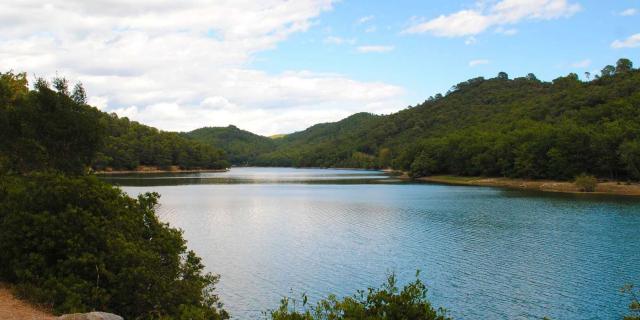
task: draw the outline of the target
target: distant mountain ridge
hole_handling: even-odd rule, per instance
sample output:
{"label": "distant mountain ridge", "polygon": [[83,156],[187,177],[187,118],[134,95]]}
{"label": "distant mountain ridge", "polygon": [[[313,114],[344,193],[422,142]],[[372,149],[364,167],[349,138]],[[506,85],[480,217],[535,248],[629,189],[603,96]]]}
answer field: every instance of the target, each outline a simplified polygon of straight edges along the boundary
{"label": "distant mountain ridge", "polygon": [[221,148],[230,155],[232,163],[248,165],[315,167],[393,168],[410,172],[415,176],[439,174],[502,176],[529,178],[571,179],[581,173],[616,179],[640,179],[640,71],[627,59],[620,59],[615,66],[606,66],[594,80],[583,82],[573,73],[549,82],[540,81],[532,74],[511,80],[504,72],[492,79],[476,78],[457,84],[445,95],[438,94],[417,105],[389,115],[358,113],[337,122],[318,124],[278,139],[259,136],[235,127],[198,129],[185,135]]}

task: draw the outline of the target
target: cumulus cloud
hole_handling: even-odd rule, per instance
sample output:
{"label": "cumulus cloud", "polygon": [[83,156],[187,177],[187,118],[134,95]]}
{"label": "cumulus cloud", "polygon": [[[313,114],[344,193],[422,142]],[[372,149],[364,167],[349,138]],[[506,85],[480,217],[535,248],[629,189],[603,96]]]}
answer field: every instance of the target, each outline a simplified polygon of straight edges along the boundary
{"label": "cumulus cloud", "polygon": [[250,64],[257,53],[274,48],[292,34],[306,31],[322,13],[332,9],[332,0],[203,1],[199,0],[163,1],[146,0],[131,2],[120,0],[87,1],[79,0],[23,1],[0,2],[0,65],[4,68],[27,72],[31,75],[51,77],[57,73],[75,81],[82,81],[89,93],[89,102],[108,112],[113,112],[167,130],[189,130],[204,126],[233,124],[263,134],[279,133],[302,129],[319,121],[332,121],[357,111],[384,112],[402,105],[403,89],[391,84],[355,81],[343,75],[294,71],[271,74],[251,68]]}
{"label": "cumulus cloud", "polygon": [[[442,15],[433,19],[413,24],[404,30],[404,34],[415,34],[428,33],[442,37],[457,37],[477,35],[492,27],[515,24],[525,20],[548,20],[571,16],[580,10],[581,6],[576,3],[571,3],[567,0],[502,0],[489,7],[484,6],[484,2],[478,2],[475,8],[462,10],[448,15]],[[513,33],[517,31],[510,31],[506,34]]]}
{"label": "cumulus cloud", "polygon": [[611,47],[615,49],[628,48],[632,48],[639,47],[640,45],[640,33],[631,36],[626,39],[622,40],[615,40],[611,45]]}
{"label": "cumulus cloud", "polygon": [[361,53],[383,53],[392,51],[396,48],[394,46],[382,45],[363,45],[365,46],[361,46],[357,47],[357,51]]}
{"label": "cumulus cloud", "polygon": [[468,65],[471,67],[476,67],[476,66],[489,64],[490,61],[486,59],[476,59],[478,60],[473,60],[469,61]]}

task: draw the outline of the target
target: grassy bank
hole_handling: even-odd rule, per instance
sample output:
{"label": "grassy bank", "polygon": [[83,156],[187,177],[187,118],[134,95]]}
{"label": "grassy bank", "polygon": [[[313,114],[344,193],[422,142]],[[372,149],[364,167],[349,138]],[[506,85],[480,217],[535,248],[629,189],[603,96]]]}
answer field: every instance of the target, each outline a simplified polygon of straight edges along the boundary
{"label": "grassy bank", "polygon": [[[416,180],[420,181],[449,184],[460,185],[487,186],[540,191],[551,192],[574,193],[583,193],[579,189],[573,182],[548,180],[533,180],[505,178],[467,177],[444,175],[431,176],[418,178]],[[604,194],[634,196],[640,196],[640,184],[636,183],[629,183],[617,181],[602,181],[597,184],[594,192],[588,192],[595,194]]]}

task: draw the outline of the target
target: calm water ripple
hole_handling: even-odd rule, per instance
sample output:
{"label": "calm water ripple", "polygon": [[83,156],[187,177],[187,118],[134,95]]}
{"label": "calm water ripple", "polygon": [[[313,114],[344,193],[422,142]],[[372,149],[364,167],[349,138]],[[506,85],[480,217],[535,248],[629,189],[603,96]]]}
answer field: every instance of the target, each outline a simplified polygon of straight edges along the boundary
{"label": "calm water ripple", "polygon": [[381,284],[389,272],[396,272],[402,284],[412,280],[416,269],[422,270],[422,278],[430,287],[429,296],[434,305],[446,307],[455,319],[539,319],[546,316],[556,319],[620,319],[630,301],[617,290],[626,283],[640,283],[640,202],[631,198],[576,195],[548,194],[477,187],[465,187],[428,184],[394,183],[382,173],[373,171],[304,169],[235,168],[226,173],[113,176],[104,179],[120,185],[131,195],[155,190],[162,195],[158,212],[162,219],[184,230],[189,246],[202,256],[208,270],[223,275],[217,290],[228,309],[236,319],[262,318],[261,311],[276,307],[281,297],[306,293],[314,300],[332,293],[349,296],[356,290]]}

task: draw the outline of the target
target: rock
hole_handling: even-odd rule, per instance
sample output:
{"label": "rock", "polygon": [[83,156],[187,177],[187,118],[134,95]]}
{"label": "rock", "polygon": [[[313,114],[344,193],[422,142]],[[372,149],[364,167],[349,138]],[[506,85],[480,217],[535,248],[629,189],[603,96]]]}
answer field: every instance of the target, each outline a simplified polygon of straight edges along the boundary
{"label": "rock", "polygon": [[63,315],[57,318],[60,320],[124,320],[122,317],[114,314],[103,312],[91,312],[89,313],[80,313]]}

